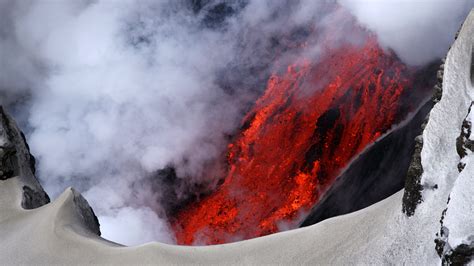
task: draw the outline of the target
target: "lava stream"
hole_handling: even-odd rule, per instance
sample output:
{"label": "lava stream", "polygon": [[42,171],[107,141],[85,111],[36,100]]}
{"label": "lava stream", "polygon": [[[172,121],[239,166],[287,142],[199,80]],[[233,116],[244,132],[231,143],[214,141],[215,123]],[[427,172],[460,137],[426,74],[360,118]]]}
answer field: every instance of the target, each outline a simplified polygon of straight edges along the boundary
{"label": "lava stream", "polygon": [[280,231],[282,226],[296,227],[302,216],[312,208],[330,186],[343,168],[368,145],[372,143],[395,124],[403,120],[412,109],[401,101],[412,86],[412,72],[393,55],[380,48],[374,38],[368,38],[364,45],[347,44],[331,50],[315,64],[309,62],[290,66],[284,75],[274,75],[269,79],[266,90],[244,120],[242,130],[228,148],[228,173],[223,183],[216,191],[197,202],[191,203],[180,210],[174,218],[173,226],[178,244],[218,244],[261,236]]}

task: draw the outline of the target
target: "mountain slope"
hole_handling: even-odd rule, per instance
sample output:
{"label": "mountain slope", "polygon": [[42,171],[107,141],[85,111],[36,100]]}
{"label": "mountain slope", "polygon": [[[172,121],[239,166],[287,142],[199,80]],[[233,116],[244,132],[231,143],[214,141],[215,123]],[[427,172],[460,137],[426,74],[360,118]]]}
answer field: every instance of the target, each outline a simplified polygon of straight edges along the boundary
{"label": "mountain slope", "polygon": [[[97,224],[88,203],[74,190],[68,189],[57,199],[49,204],[46,196],[34,177],[29,153],[14,124],[2,122],[0,132],[17,132],[13,135],[1,134],[2,152],[6,146],[17,152],[2,153],[2,159],[1,170],[9,175],[0,181],[0,264],[53,264],[93,263],[108,264],[134,264],[138,263],[175,264],[189,263],[202,264],[235,264],[240,263],[260,265],[264,263],[295,264],[313,263],[318,264],[439,264],[442,258],[445,263],[468,262],[473,254],[474,225],[473,176],[474,159],[472,152],[471,122],[473,115],[470,110],[474,97],[472,62],[474,38],[474,12],[470,13],[446,59],[442,82],[442,96],[432,109],[422,136],[418,141],[421,152],[412,163],[402,208],[403,191],[360,211],[329,219],[312,226],[231,244],[203,247],[183,247],[152,243],[137,247],[123,247],[100,238]],[[33,192],[25,191],[24,185],[28,183]],[[24,208],[41,206],[30,211]]]}

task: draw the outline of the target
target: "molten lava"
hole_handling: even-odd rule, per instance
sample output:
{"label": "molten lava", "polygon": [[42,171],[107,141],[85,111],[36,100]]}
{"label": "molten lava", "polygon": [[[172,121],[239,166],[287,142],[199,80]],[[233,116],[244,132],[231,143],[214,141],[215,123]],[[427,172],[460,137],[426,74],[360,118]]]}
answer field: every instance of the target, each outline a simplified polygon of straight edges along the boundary
{"label": "molten lava", "polygon": [[245,119],[240,133],[228,148],[228,173],[222,185],[213,193],[181,209],[175,217],[173,227],[179,244],[217,244],[266,235],[281,230],[282,226],[296,226],[304,214],[314,206],[340,173],[356,155],[390,129],[393,125],[402,121],[412,108],[402,103],[402,99],[411,86],[412,74],[396,57],[380,48],[374,38],[369,37],[363,45],[349,44],[330,50],[316,63],[306,62],[302,64],[289,66],[285,74],[271,76],[265,92]]}

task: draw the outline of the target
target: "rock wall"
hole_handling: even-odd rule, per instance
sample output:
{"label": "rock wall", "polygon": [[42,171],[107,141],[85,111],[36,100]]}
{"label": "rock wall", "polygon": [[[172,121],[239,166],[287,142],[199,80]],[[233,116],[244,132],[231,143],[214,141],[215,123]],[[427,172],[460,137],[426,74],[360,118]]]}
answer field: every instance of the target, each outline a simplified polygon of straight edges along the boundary
{"label": "rock wall", "polygon": [[[25,209],[35,209],[50,203],[50,198],[43,189],[35,175],[35,158],[31,154],[24,135],[20,130],[12,118],[11,118],[0,105],[0,181],[15,178],[18,180],[21,185],[22,200],[20,205]],[[100,235],[99,222],[92,209],[84,198],[77,191],[73,190],[73,200],[75,204],[78,215],[93,234]]]}
{"label": "rock wall", "polygon": [[429,212],[436,212],[441,209],[439,216],[439,231],[436,235],[433,246],[444,265],[461,265],[470,262],[474,257],[474,190],[474,138],[471,134],[474,117],[472,113],[472,107],[474,100],[474,88],[473,84],[474,66],[473,56],[474,52],[474,16],[472,11],[456,36],[455,41],[439,70],[437,76],[438,82],[435,87],[433,98],[434,107],[423,125],[424,133],[416,138],[416,148],[407,175],[402,207],[404,214],[410,219],[418,220]]}
{"label": "rock wall", "polygon": [[35,175],[35,158],[31,155],[23,133],[19,129],[11,117],[0,106],[0,180],[5,180],[13,177],[20,179],[23,184],[23,196],[22,207],[26,209],[33,209],[49,203],[50,199],[39,183]]}

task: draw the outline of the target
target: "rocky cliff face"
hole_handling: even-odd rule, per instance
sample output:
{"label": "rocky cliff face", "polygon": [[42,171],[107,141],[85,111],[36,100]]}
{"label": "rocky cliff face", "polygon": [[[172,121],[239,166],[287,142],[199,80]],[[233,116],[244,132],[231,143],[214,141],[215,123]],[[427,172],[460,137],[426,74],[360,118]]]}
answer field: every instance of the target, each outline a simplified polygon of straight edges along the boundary
{"label": "rocky cliff face", "polygon": [[474,101],[474,85],[473,81],[474,71],[474,17],[472,12],[457,35],[455,41],[437,74],[438,83],[432,100],[436,104],[423,125],[424,133],[416,138],[417,142],[413,158],[408,171],[403,199],[403,212],[409,217],[418,217],[435,204],[431,211],[443,207],[440,217],[439,231],[434,239],[436,251],[444,264],[452,265],[466,264],[474,258],[474,169],[473,165],[474,137],[472,133],[472,123],[474,116],[472,108]]}
{"label": "rocky cliff face", "polygon": [[[34,156],[30,154],[29,148],[23,133],[19,129],[13,119],[0,106],[0,180],[16,179],[21,187],[22,198],[21,205],[23,209],[35,209],[44,205],[50,203],[50,199],[38,181],[35,175],[35,160]],[[77,215],[83,219],[84,224],[95,234],[100,235],[99,224],[97,218],[85,199],[77,192],[73,190],[73,200],[76,207]]]}
{"label": "rocky cliff face", "polygon": [[26,209],[33,209],[49,203],[50,201],[48,196],[42,188],[35,176],[35,158],[31,155],[23,133],[18,128],[16,124],[8,114],[7,115],[1,106],[0,109],[0,180],[5,180],[11,178],[19,178],[23,184],[23,194],[22,207]]}

